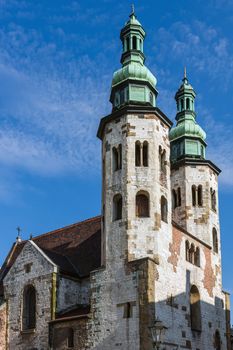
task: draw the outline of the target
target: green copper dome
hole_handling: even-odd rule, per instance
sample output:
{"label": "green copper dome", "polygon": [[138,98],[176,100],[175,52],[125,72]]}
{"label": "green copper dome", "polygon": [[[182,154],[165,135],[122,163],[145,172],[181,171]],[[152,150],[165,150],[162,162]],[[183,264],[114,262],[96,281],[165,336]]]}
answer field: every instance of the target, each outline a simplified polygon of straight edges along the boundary
{"label": "green copper dome", "polygon": [[169,136],[171,144],[171,159],[172,163],[176,162],[176,161],[185,156],[204,159],[205,155],[206,142],[205,144],[206,135],[205,131],[198,125],[196,121],[195,104],[195,100],[196,94],[193,88],[189,83],[186,74],[186,69],[183,80],[183,81],[175,96],[177,104],[177,112],[176,116],[177,124],[175,127],[170,130]]}
{"label": "green copper dome", "polygon": [[185,136],[191,136],[200,138],[204,141],[206,138],[206,134],[204,130],[193,120],[183,120],[182,122],[178,123],[178,125],[172,129],[171,128],[170,135],[170,141],[172,141],[178,138]]}
{"label": "green copper dome", "polygon": [[123,50],[121,58],[122,67],[114,73],[112,81],[110,100],[113,106],[113,110],[118,109],[125,105],[135,104],[148,105],[155,107],[157,95],[156,85],[157,81],[155,77],[144,64],[145,58],[143,51],[143,46],[146,33],[140,23],[137,19],[133,8],[129,19],[121,31],[120,37],[123,45]]}
{"label": "green copper dome", "polygon": [[112,87],[117,86],[115,85],[119,84],[128,79],[132,79],[144,81],[148,81],[154,88],[156,86],[157,80],[155,77],[145,65],[141,65],[141,64],[133,62],[123,67],[114,73],[112,83]]}

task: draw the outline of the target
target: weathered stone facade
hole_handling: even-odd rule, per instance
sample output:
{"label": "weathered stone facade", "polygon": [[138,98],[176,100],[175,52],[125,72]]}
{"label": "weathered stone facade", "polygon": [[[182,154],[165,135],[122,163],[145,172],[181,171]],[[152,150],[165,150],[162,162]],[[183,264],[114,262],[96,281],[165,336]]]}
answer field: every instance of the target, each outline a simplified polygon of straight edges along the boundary
{"label": "weathered stone facade", "polygon": [[[195,111],[187,100],[185,111],[183,96],[196,97],[185,75],[177,96],[178,104],[178,119],[183,124],[191,122],[193,128],[179,128],[179,123],[171,139],[171,122],[156,105],[157,91],[154,87],[156,79],[144,65],[143,42],[145,33],[133,12],[121,33],[124,51],[122,55],[123,67],[114,74],[111,96],[113,107],[112,113],[101,120],[98,135],[102,142],[102,215],[34,238],[28,241],[18,242],[13,246],[0,272],[0,349],[37,350],[57,349],[98,350],[152,350],[154,346],[150,329],[159,319],[167,329],[161,349],[230,350],[230,310],[229,295],[222,290],[221,251],[218,200],[218,168],[204,157],[204,132],[195,123]],[[190,148],[192,155],[181,153]]]}

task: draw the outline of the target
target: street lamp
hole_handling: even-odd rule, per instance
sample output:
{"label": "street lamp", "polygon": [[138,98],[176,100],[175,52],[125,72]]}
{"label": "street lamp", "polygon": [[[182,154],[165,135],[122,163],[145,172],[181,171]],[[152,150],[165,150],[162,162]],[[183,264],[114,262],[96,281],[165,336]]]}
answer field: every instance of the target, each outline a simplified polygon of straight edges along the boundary
{"label": "street lamp", "polygon": [[153,346],[158,350],[160,349],[160,345],[163,343],[166,330],[167,330],[167,327],[163,325],[162,321],[156,319],[153,326],[149,327],[150,329],[153,342]]}

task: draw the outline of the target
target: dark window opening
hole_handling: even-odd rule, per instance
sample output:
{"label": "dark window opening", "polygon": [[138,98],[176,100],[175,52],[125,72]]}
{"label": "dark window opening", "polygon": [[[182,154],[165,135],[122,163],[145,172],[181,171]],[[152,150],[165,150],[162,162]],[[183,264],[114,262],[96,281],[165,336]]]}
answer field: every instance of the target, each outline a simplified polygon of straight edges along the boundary
{"label": "dark window opening", "polygon": [[148,167],[148,142],[146,141],[144,141],[143,146],[143,165],[144,167]]}
{"label": "dark window opening", "polygon": [[179,186],[178,190],[177,194],[178,192],[177,197],[177,204],[179,208],[181,205],[181,189]]}
{"label": "dark window opening", "polygon": [[177,194],[175,190],[173,188],[172,193],[172,203],[173,209],[177,208],[178,204],[177,199]]}
{"label": "dark window opening", "polygon": [[192,205],[195,207],[197,203],[196,198],[196,187],[194,184],[192,187]]}
{"label": "dark window opening", "polygon": [[68,348],[74,348],[74,330],[71,328],[68,329],[67,345]]}
{"label": "dark window opening", "polygon": [[190,248],[189,243],[187,240],[185,243],[185,249],[186,261],[189,261],[189,250]]}
{"label": "dark window opening", "polygon": [[199,185],[198,188],[198,206],[203,206],[203,194],[202,185]]}
{"label": "dark window opening", "polygon": [[191,246],[189,252],[189,262],[193,264],[194,264],[194,258],[195,248],[194,244],[191,244]]}
{"label": "dark window opening", "polygon": [[122,196],[119,194],[118,194],[114,196],[113,201],[113,221],[121,220],[122,218]]}
{"label": "dark window opening", "polygon": [[129,51],[130,49],[130,39],[131,38],[127,37],[126,42],[126,51]]}
{"label": "dark window opening", "polygon": [[149,217],[149,195],[147,193],[143,193],[139,192],[136,196],[136,216],[139,217]]}
{"label": "dark window opening", "polygon": [[210,190],[211,198],[211,206],[212,210],[216,211],[216,191],[211,188]]}
{"label": "dark window opening", "polygon": [[164,174],[166,174],[166,150],[163,150],[161,146],[159,146],[159,150],[160,162],[160,171]]}
{"label": "dark window opening", "polygon": [[184,101],[185,100],[181,99],[181,110],[184,110]]}
{"label": "dark window opening", "polygon": [[221,350],[221,339],[220,334],[218,330],[216,330],[214,340],[215,344],[213,345],[215,345],[215,349],[217,350]]}
{"label": "dark window opening", "polygon": [[168,219],[168,209],[167,200],[163,195],[161,198],[161,220],[167,223]]}
{"label": "dark window opening", "polygon": [[191,288],[190,293],[190,311],[191,325],[191,329],[195,331],[201,331],[201,312],[200,299],[200,295],[197,287],[193,285]]}
{"label": "dark window opening", "polygon": [[117,147],[113,147],[112,152],[113,171],[116,171],[121,169],[122,167],[122,146],[121,144]]}
{"label": "dark window opening", "polygon": [[200,251],[198,247],[197,246],[194,256],[194,264],[199,267],[200,267]]}
{"label": "dark window opening", "polygon": [[135,144],[135,166],[141,166],[141,144],[138,140]]}
{"label": "dark window opening", "polygon": [[132,316],[132,306],[130,302],[127,302],[124,306],[124,318],[131,318]]}
{"label": "dark window opening", "polygon": [[212,231],[213,241],[213,249],[215,253],[218,253],[218,240],[217,231],[214,227]]}
{"label": "dark window opening", "polygon": [[22,324],[23,330],[28,330],[35,329],[36,323],[36,292],[35,288],[31,285],[24,287],[23,298],[23,307]]}
{"label": "dark window opening", "polygon": [[186,109],[188,109],[189,111],[190,107],[190,100],[188,97],[186,100]]}
{"label": "dark window opening", "polygon": [[133,36],[133,49],[136,50],[137,50],[137,37],[135,36]]}

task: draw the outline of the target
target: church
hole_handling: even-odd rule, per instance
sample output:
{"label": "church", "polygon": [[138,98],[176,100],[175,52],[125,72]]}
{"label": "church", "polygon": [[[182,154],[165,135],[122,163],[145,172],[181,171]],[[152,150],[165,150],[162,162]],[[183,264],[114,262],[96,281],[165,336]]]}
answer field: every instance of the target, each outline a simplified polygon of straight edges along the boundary
{"label": "church", "polygon": [[112,112],[100,120],[97,136],[102,143],[102,215],[25,240],[17,239],[8,254],[0,271],[0,350],[63,350],[67,349],[86,350],[150,350],[155,349],[230,350],[230,295],[222,290],[222,275],[218,191],[218,177],[220,170],[212,161],[206,159],[206,133],[196,121],[195,104],[196,93],[189,81],[186,72],[175,95],[177,110],[175,126],[157,105],[158,95],[155,76],[145,65],[144,45],[145,33],[133,10],[120,35],[122,45],[121,68],[113,74],[110,98]]}

